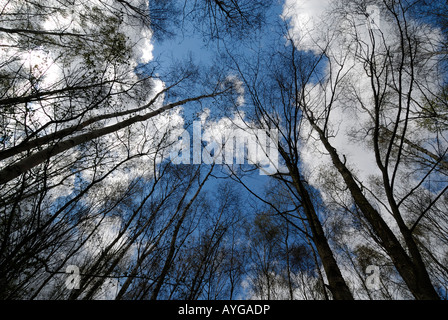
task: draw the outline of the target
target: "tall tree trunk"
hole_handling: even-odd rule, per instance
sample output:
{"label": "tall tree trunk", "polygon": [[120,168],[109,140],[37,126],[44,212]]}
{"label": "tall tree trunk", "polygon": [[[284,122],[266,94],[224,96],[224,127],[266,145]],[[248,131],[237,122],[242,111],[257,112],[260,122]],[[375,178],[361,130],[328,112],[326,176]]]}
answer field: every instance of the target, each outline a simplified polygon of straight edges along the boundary
{"label": "tall tree trunk", "polygon": [[136,123],[145,121],[166,111],[193,101],[198,101],[202,99],[215,97],[220,94],[224,93],[226,90],[183,100],[166,105],[156,110],[143,115],[138,115],[122,121],[116,124],[89,132],[57,143],[31,155],[16,163],[8,166],[0,171],[0,185],[10,181],[38,165],[46,161],[50,158],[74,147],[92,140],[120,130]]}
{"label": "tall tree trunk", "polygon": [[181,227],[191,206],[199,194],[202,188],[212,172],[215,165],[212,165],[210,170],[204,179],[199,186],[195,194],[192,198],[187,204],[182,211],[182,214],[177,223],[173,232],[173,233],[168,254],[161,272],[160,276],[159,276],[154,289],[151,296],[150,300],[156,300],[170,268],[172,264],[176,249],[177,238]]}
{"label": "tall tree trunk", "polygon": [[[286,161],[294,186],[301,198],[301,202],[303,209],[311,230],[312,239],[315,245],[325,271],[329,285],[328,286],[335,300],[354,300],[353,296],[343,277],[323,229],[323,228],[311,199],[311,197],[302,180],[296,165],[292,165],[289,161]],[[279,147],[279,152],[281,153],[285,160],[288,158],[283,148]]]}
{"label": "tall tree trunk", "polygon": [[[431,282],[429,276],[419,253],[417,256],[415,250],[419,250],[414,246],[410,247],[412,258],[410,258],[392,231],[376,209],[370,203],[361,190],[350,171],[340,159],[336,149],[331,145],[323,130],[318,126],[312,118],[308,114],[308,119],[318,134],[325,148],[329,153],[333,163],[343,178],[356,204],[360,209],[365,217],[380,240],[382,245],[392,260],[395,266],[412,293],[416,299],[423,300],[438,300],[440,299]],[[406,243],[412,243],[409,238],[412,234],[402,234],[405,238]],[[402,228],[399,229],[403,232]]]}

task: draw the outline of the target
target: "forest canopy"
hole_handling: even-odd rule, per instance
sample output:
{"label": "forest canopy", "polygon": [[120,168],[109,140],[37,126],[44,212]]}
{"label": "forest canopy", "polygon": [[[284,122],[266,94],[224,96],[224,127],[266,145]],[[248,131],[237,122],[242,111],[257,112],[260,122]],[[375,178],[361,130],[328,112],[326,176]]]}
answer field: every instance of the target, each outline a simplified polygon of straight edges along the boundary
{"label": "forest canopy", "polygon": [[225,299],[310,300],[447,300],[448,294],[448,65],[448,1],[404,0],[287,0],[283,1],[239,0],[18,0],[0,2],[0,299],[221,300]]}

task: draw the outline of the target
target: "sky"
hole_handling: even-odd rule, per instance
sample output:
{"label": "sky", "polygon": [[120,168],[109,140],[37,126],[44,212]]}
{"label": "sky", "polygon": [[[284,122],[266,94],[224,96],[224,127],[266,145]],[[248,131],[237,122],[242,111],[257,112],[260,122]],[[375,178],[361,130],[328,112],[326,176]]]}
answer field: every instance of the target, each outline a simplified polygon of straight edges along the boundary
{"label": "sky", "polygon": [[[314,47],[316,42],[318,43],[321,36],[319,26],[326,12],[330,8],[331,1],[327,0],[288,0],[275,4],[269,15],[268,28],[274,28],[284,19],[288,19],[291,32],[300,38],[300,44],[296,43],[303,50],[319,51]],[[208,65],[213,63],[213,59],[216,53],[217,42],[205,43],[201,35],[191,30],[187,30],[186,32],[180,33],[172,39],[159,43],[157,42],[153,44],[153,55],[157,61],[161,62],[162,69],[169,66],[172,59],[177,60],[188,59],[191,55],[197,64],[203,64]],[[359,158],[357,162],[364,167],[364,173],[374,166],[371,158],[366,156],[366,152],[361,152],[360,148],[354,145],[347,146],[345,136],[339,134],[339,140],[336,141],[336,146],[346,148],[345,153],[355,155]],[[304,149],[303,153],[304,160],[308,165],[325,164],[329,159],[319,159],[322,157],[308,149]],[[257,190],[257,194],[262,195],[264,186],[268,180],[263,177],[252,176],[248,184]],[[260,40],[260,44],[275,42],[279,39],[279,32],[264,32],[265,39]],[[188,119],[192,114],[196,114],[197,110],[194,110],[191,115],[185,107],[182,114]],[[342,113],[337,113],[335,117],[347,117]],[[221,126],[216,122],[216,126]]]}
{"label": "sky", "polygon": [[[268,29],[259,40],[260,45],[279,42],[281,35],[275,29],[282,21],[281,16],[289,22],[289,30],[295,37],[297,48],[318,54],[331,28],[323,28],[329,21],[326,14],[333,2],[329,0],[286,0],[275,5],[269,16]],[[190,29],[164,42],[152,41],[149,31],[135,30],[126,30],[127,34],[133,35],[138,39],[143,39],[135,49],[135,55],[141,58],[134,63],[145,63],[154,59],[160,63],[159,69],[161,73],[171,66],[173,60],[188,60],[190,56],[199,65],[212,65],[217,51],[217,42],[206,43],[201,34]],[[357,176],[364,182],[368,181],[372,175],[378,175],[373,154],[367,151],[362,141],[353,142],[350,136],[354,130],[368,120],[367,115],[353,107],[337,102],[330,120],[330,126],[337,128],[335,137],[331,139],[332,144],[346,157],[350,166],[356,169]],[[154,128],[184,123],[191,119],[195,120],[206,115],[209,110],[214,111],[212,107],[205,104],[202,110],[190,108],[190,105],[180,108],[183,112],[174,111],[170,116],[164,115],[148,122],[147,126],[140,124],[132,127],[132,135],[139,136],[142,130],[154,133]],[[332,167],[328,156],[324,156],[324,151],[317,138],[315,143],[304,146],[302,150],[302,163],[310,174],[310,181],[315,190],[324,190],[320,174],[321,168]],[[348,59],[349,68],[344,69],[354,87],[360,92],[360,98],[368,101],[371,97],[368,90],[369,82],[363,66],[353,59]],[[47,69],[47,80],[49,84],[54,83],[61,75],[55,64],[52,69],[46,64],[47,54],[38,50],[28,53],[24,58],[31,66],[31,61],[36,61]],[[247,186],[260,197],[264,199],[265,189],[271,180],[268,176],[260,175],[259,170],[255,171],[243,179]],[[121,180],[124,185],[129,183],[128,171],[118,171],[106,181],[110,186],[117,186]],[[73,22],[60,17],[48,17],[45,28],[52,30]],[[102,232],[109,237],[104,238],[105,243],[98,245],[103,246],[117,233],[115,221],[111,220]],[[208,122],[211,130],[221,131],[227,128],[226,119],[214,118]],[[309,86],[309,97],[319,102],[326,94],[319,86],[312,88]],[[391,45],[396,43],[391,26],[384,22],[381,27],[387,36],[386,42]],[[333,54],[333,61],[337,60],[341,51],[341,41],[334,41],[329,49]],[[218,179],[213,178],[206,184],[209,191],[217,190]],[[358,16],[353,18],[362,29],[365,25],[364,17]],[[351,238],[346,242],[355,245],[363,240]],[[256,203],[261,204],[253,197],[241,186],[241,190]],[[145,166],[140,163],[133,163],[137,171]],[[116,136],[104,137],[111,145]],[[333,72],[330,66],[322,66],[323,71]],[[136,107],[122,102],[120,106],[127,108]],[[119,153],[124,151],[118,146],[114,152]],[[156,87],[160,90],[162,83],[158,82]],[[433,32],[431,28],[421,32]],[[96,246],[92,244],[88,249],[92,250]],[[338,20],[333,21],[340,27]],[[225,176],[225,167],[221,175]],[[58,197],[62,197],[60,188]],[[87,175],[88,169],[82,172]],[[152,98],[150,93],[146,99]],[[71,189],[65,193],[69,194]]]}

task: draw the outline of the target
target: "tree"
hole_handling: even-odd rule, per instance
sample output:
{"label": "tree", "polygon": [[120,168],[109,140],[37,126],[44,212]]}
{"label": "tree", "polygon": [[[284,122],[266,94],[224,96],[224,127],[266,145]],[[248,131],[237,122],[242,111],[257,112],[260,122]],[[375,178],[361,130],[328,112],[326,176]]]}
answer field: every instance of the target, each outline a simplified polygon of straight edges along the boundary
{"label": "tree", "polygon": [[[437,175],[435,169],[442,160],[437,159],[435,164],[413,176],[416,169],[414,160],[404,156],[412,134],[415,123],[411,115],[419,109],[418,96],[426,96],[438,74],[431,73],[435,61],[425,57],[423,48],[434,45],[435,38],[429,37],[424,24],[411,24],[406,9],[406,2],[384,2],[377,7],[381,8],[383,27],[377,30],[358,23],[366,7],[361,2],[353,1],[348,6],[336,7],[332,22],[349,27],[344,33],[350,38],[342,42],[336,31],[335,38],[324,47],[316,42],[316,46],[328,60],[328,74],[318,82],[315,93],[311,86],[303,87],[303,92],[297,100],[305,117],[339,173],[357,206],[368,223],[375,240],[384,248],[415,298],[420,299],[439,299],[432,283],[416,236],[413,232],[416,224],[445,193],[446,188],[441,190],[415,222],[405,207],[405,203],[415,201],[416,193],[430,177]],[[343,108],[340,102],[349,104],[344,108],[356,113],[361,125],[350,127],[353,139],[367,139],[370,143],[364,144],[371,153],[380,175],[370,185],[355,173],[351,159],[336,148],[332,138],[338,134],[335,126],[342,126],[338,116]],[[394,227],[387,223],[384,217],[384,211],[394,219]],[[322,98],[313,100],[318,91]],[[401,181],[410,181],[404,186]],[[338,51],[342,43],[343,52]],[[390,42],[395,38],[395,46]],[[421,70],[428,70],[427,74]]]}
{"label": "tree", "polygon": [[225,182],[219,184],[214,192],[205,196],[199,203],[198,209],[200,210],[193,223],[195,229],[188,234],[183,246],[179,246],[177,257],[171,267],[170,280],[165,286],[169,299],[197,300],[202,299],[210,300],[227,299],[232,299],[238,289],[244,270],[244,248],[239,248],[240,235],[243,221],[242,214],[243,206],[241,200],[234,187]]}
{"label": "tree", "polygon": [[[353,299],[352,295],[342,275],[323,228],[315,196],[307,183],[306,174],[301,168],[300,144],[303,140],[301,136],[302,124],[302,112],[299,105],[295,101],[301,89],[309,80],[310,75],[317,66],[319,59],[312,61],[307,60],[306,54],[298,53],[295,48],[290,48],[293,52],[289,57],[287,52],[277,52],[268,59],[262,59],[263,51],[252,63],[242,57],[229,52],[232,61],[247,89],[253,110],[246,121],[249,127],[252,123],[268,130],[274,128],[279,131],[279,140],[278,151],[282,159],[281,167],[277,168],[277,173],[273,175],[282,182],[290,193],[292,198],[290,212],[296,211],[299,221],[305,222],[305,227],[298,228],[312,240],[324,268],[328,282],[327,286],[335,299]],[[243,113],[237,109],[236,113],[243,117]]]}
{"label": "tree", "polygon": [[[448,286],[447,154],[446,1],[355,0],[345,1],[285,1],[281,17],[264,1],[230,0],[184,1],[144,0],[20,0],[1,3],[0,7],[0,299],[230,299],[246,297],[268,299],[445,299]],[[217,48],[211,67],[190,57],[165,64],[153,57],[153,46],[184,35],[200,36],[209,49]],[[174,164],[172,151],[197,119],[201,120],[204,144],[212,145],[214,132],[220,135],[212,157],[227,159],[204,164]],[[226,150],[244,137],[223,141],[223,133],[235,129],[248,140],[245,153],[231,154],[239,163],[231,166]],[[240,165],[241,155],[247,156],[247,164]],[[253,176],[258,170],[270,176]],[[271,25],[275,16],[282,21]]]}
{"label": "tree", "polygon": [[205,37],[205,39],[214,40],[223,40],[228,37],[235,39],[243,39],[263,25],[266,19],[266,13],[271,4],[258,0],[254,1],[244,0],[207,0],[202,2],[198,1],[185,1],[183,12],[184,12],[184,19],[201,22],[194,25]]}
{"label": "tree", "polygon": [[283,219],[278,219],[278,214],[268,211],[257,214],[253,223],[253,227],[247,229],[251,252],[250,256],[252,263],[248,273],[251,279],[251,289],[255,298],[271,300],[276,299],[280,300],[285,299],[293,300],[298,299],[328,299],[324,286],[321,286],[320,270],[321,266],[315,258],[315,250],[310,241],[303,241],[299,231],[295,232],[290,223]]}

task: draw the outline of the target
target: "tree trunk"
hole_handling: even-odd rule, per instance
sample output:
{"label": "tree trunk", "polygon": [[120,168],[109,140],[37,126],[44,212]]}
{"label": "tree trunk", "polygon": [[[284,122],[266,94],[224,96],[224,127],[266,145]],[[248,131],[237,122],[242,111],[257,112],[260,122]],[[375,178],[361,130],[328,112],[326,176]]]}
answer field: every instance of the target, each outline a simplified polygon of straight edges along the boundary
{"label": "tree trunk", "polygon": [[167,275],[172,263],[175,253],[176,249],[176,245],[178,234],[183,223],[185,219],[189,209],[199,194],[202,188],[212,172],[215,165],[212,165],[210,170],[207,175],[201,183],[198,188],[195,194],[192,198],[184,208],[178,222],[175,227],[171,241],[170,246],[167,257],[164,264],[161,274],[158,279],[155,287],[153,291],[150,300],[156,300],[158,295]]}
{"label": "tree trunk", "polygon": [[338,156],[336,149],[332,147],[324,133],[316,124],[313,119],[308,118],[311,124],[318,133],[323,144],[326,149],[330,154],[333,163],[342,176],[356,204],[360,209],[371,226],[373,230],[380,240],[382,245],[392,260],[395,266],[412,293],[417,300],[438,300],[440,299],[431,282],[427,271],[422,262],[417,261],[417,264],[409,257],[397,238],[378,212],[373,207],[364,195],[350,171]]}
{"label": "tree trunk", "polygon": [[[315,245],[325,271],[329,285],[329,288],[335,300],[354,300],[353,296],[344,279],[326,237],[321,223],[316,212],[309,193],[301,179],[297,167],[287,163],[295,187],[302,200],[302,205],[312,233],[312,239]],[[284,152],[284,150],[280,148],[280,153]]]}

